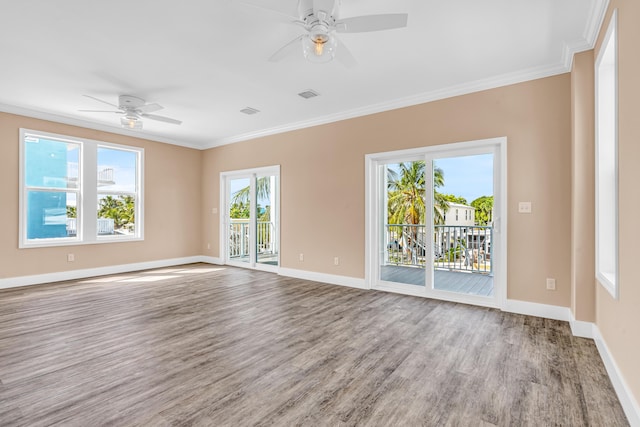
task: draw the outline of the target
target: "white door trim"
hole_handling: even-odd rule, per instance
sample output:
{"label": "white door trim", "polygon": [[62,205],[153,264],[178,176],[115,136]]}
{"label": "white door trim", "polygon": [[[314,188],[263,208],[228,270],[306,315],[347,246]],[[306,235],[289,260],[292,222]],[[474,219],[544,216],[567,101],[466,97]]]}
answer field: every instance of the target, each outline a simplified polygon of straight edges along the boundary
{"label": "white door trim", "polygon": [[[484,306],[501,307],[505,304],[507,293],[507,231],[507,179],[507,137],[497,137],[488,139],[455,143],[389,152],[366,154],[365,162],[365,288],[376,289]],[[492,150],[494,154],[494,193],[496,202],[494,206],[494,233],[496,261],[494,272],[494,296],[490,298],[459,294],[420,287],[412,287],[379,281],[378,257],[380,248],[379,229],[381,211],[378,190],[382,186],[380,169],[382,164],[401,158],[405,161],[409,161],[413,158],[430,160],[434,158],[449,156],[482,154]]]}
{"label": "white door trim", "polygon": [[[266,176],[271,175],[276,176],[276,186],[274,198],[275,209],[273,209],[276,226],[276,238],[279,249],[280,235],[280,165],[264,167],[231,171],[225,171],[220,173],[220,207],[219,236],[220,258],[224,264],[239,267],[278,273],[280,264],[280,251],[278,248],[278,266],[258,263],[256,259],[255,249],[251,249],[249,262],[239,262],[230,260],[228,251],[229,227],[228,228],[229,220],[228,216],[230,200],[228,199],[230,180],[241,178],[250,178],[251,193],[255,194],[255,178],[259,176]],[[252,196],[250,203],[250,224],[253,224],[255,220],[255,204],[256,202]],[[250,248],[256,248],[255,233],[250,233]]]}

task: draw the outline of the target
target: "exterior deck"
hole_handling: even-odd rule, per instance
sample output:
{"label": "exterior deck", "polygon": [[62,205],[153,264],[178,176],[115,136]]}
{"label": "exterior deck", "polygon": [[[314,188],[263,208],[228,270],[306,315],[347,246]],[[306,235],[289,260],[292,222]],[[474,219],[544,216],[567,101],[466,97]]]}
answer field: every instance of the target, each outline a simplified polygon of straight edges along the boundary
{"label": "exterior deck", "polygon": [[[471,295],[488,296],[493,296],[493,277],[487,274],[482,274],[467,272],[453,271],[435,270],[434,275],[434,289],[460,293]],[[394,266],[387,265],[381,267],[380,276],[382,280],[419,286],[424,286],[425,282],[425,269],[416,267]]]}

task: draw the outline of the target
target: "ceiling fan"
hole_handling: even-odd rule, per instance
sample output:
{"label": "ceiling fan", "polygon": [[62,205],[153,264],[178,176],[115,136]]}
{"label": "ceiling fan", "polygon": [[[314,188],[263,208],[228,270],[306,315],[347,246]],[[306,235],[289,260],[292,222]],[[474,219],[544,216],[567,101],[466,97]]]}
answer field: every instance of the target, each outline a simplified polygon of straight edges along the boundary
{"label": "ceiling fan", "polygon": [[153,114],[149,114],[165,108],[156,103],[147,104],[144,99],[129,95],[120,95],[118,99],[118,105],[116,105],[92,96],[84,95],[84,96],[118,109],[116,110],[77,110],[83,112],[113,113],[124,115],[121,119],[121,126],[125,128],[134,129],[142,129],[143,125],[142,118],[146,118],[163,122],[180,125],[181,121],[167,117]]}
{"label": "ceiling fan", "polygon": [[406,27],[408,15],[403,13],[358,16],[343,19],[339,19],[339,10],[340,0],[298,0],[298,16],[293,18],[291,22],[303,28],[305,32],[279,49],[268,60],[272,62],[276,62],[293,53],[302,45],[304,57],[311,62],[324,63],[336,58],[345,65],[350,67],[356,64],[355,59],[346,47],[339,39],[335,33],[355,33],[379,31]]}

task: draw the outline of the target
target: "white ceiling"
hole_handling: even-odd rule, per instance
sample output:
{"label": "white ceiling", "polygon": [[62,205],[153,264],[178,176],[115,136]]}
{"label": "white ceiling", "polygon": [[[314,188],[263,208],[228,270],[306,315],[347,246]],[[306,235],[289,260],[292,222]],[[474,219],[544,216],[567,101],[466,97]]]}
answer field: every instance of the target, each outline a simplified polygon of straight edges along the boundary
{"label": "white ceiling", "polygon": [[[231,0],[112,0],[108,1],[62,0],[3,1],[0,16],[0,110],[199,148],[206,148],[265,135],[395,108],[569,71],[572,53],[592,48],[608,0],[341,0],[340,17],[387,13],[409,13],[408,28],[372,33],[339,35],[359,63],[351,69],[336,61],[326,64],[308,63],[300,54],[276,63],[266,61],[277,49],[300,34],[300,29],[275,14]],[[102,109],[106,106],[81,95],[90,95],[115,103],[119,94],[134,95],[166,107],[157,113],[184,121],[181,126],[146,120],[142,131],[127,131],[119,127],[119,115],[81,112],[77,109]],[[296,0],[244,0],[274,8],[295,11]],[[311,88],[322,95],[307,101],[296,94]],[[250,116],[238,112],[245,107],[257,108],[261,113]]]}

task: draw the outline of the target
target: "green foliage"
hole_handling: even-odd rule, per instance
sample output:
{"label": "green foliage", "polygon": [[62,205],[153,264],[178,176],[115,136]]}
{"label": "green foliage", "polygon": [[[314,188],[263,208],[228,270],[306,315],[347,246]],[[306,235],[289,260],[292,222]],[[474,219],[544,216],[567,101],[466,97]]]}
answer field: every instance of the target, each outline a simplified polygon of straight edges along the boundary
{"label": "green foliage", "polygon": [[[399,171],[387,168],[388,194],[388,224],[425,224],[425,164],[423,160],[399,164]],[[447,201],[442,194],[434,190],[434,210],[433,215],[435,224],[442,224],[444,220],[444,214],[448,209]],[[444,174],[441,168],[434,168],[434,187],[438,188],[444,185]]]}
{"label": "green foliage", "polygon": [[467,201],[464,197],[452,195],[453,194],[443,194],[442,196],[446,201],[459,204],[468,205]]}
{"label": "green foliage", "polygon": [[471,206],[475,208],[475,220],[476,224],[484,226],[489,224],[492,220],[492,213],[494,200],[493,196],[482,196],[471,202]]}
{"label": "green foliage", "polygon": [[[250,219],[250,186],[243,187],[234,193],[231,199],[230,212],[230,218],[235,219]],[[258,200],[269,199],[271,190],[271,177],[268,176],[256,178],[256,191]],[[267,205],[264,209],[259,205],[257,205],[258,221],[270,221],[270,206]]]}
{"label": "green foliage", "polygon": [[66,211],[66,217],[69,218],[77,218],[77,210],[76,206],[67,206]]}
{"label": "green foliage", "polygon": [[250,219],[250,207],[248,203],[246,204],[241,201],[238,201],[231,204],[230,209],[230,218],[235,219]]}
{"label": "green foliage", "polygon": [[133,196],[118,196],[114,197],[109,195],[101,199],[98,208],[98,218],[109,218],[114,220],[114,226],[116,229],[131,228],[135,225],[135,200]]}

